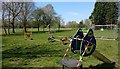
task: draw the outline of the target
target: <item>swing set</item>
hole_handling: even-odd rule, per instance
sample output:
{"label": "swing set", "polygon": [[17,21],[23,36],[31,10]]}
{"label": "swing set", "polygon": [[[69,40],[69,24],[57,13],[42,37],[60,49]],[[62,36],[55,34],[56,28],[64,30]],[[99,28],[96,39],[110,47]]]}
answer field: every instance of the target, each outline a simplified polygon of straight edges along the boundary
{"label": "swing set", "polygon": [[[90,28],[87,32],[85,36],[83,32],[83,30],[79,28],[76,33],[72,38],[70,41],[70,43],[64,55],[62,60],[59,62],[63,65],[63,69],[64,69],[64,66],[73,68],[77,68],[75,67],[82,69],[82,65],[83,57],[87,57],[91,55],[100,60],[106,63],[112,63],[112,61],[111,61],[103,55],[96,50],[95,51],[96,47],[96,39],[95,39],[93,30]],[[68,52],[71,48],[72,53],[77,54],[79,54],[79,60],[68,58],[66,58],[66,56]]]}
{"label": "swing set", "polygon": [[29,44],[28,40],[33,40],[32,33],[32,27],[30,32],[25,32],[24,30],[24,38],[26,41],[26,48],[30,47],[29,46]]}
{"label": "swing set", "polygon": [[29,32],[25,32],[24,30],[24,39],[26,40],[30,38],[30,40],[33,40],[32,35],[32,30]]}

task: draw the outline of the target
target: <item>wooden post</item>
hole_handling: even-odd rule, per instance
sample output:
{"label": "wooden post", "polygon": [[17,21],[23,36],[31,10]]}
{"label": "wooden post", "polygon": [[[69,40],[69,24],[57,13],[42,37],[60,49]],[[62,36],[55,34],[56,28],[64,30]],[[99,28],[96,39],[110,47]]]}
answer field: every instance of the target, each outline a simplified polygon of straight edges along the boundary
{"label": "wooden post", "polygon": [[27,35],[25,31],[24,32],[24,39],[27,40]]}
{"label": "wooden post", "polygon": [[32,32],[30,32],[30,40],[33,40],[32,36]]}

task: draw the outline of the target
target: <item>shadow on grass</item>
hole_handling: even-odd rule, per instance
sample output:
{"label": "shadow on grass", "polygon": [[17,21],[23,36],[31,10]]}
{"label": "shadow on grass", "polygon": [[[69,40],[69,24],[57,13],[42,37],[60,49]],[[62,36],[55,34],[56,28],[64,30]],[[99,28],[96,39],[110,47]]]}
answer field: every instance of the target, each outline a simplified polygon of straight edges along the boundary
{"label": "shadow on grass", "polygon": [[99,64],[95,66],[89,66],[89,68],[83,68],[86,69],[115,69],[115,63],[101,63],[103,64]]}
{"label": "shadow on grass", "polygon": [[[116,69],[114,64],[110,64],[102,63],[103,64],[99,64],[93,67],[85,68],[69,68],[65,67],[65,69]],[[6,69],[10,68],[14,69],[12,68],[17,69],[25,69],[23,68],[28,69],[64,69],[61,67],[3,67]]]}
{"label": "shadow on grass", "polygon": [[[101,63],[103,64],[99,64],[95,66],[90,65],[89,67],[76,68],[72,68],[73,69],[117,69],[115,67],[115,63]],[[65,69],[71,69],[71,68],[65,67],[64,65]]]}
{"label": "shadow on grass", "polygon": [[15,32],[17,33],[12,33],[8,35],[9,34],[5,35],[5,34],[0,35],[1,36],[23,36],[25,34],[22,32]]}
{"label": "shadow on grass", "polygon": [[61,53],[62,50],[54,50],[46,48],[41,48],[43,49],[39,48],[40,49],[36,48],[39,46],[33,46],[35,47],[25,48],[21,47],[19,48],[15,47],[11,49],[8,49],[2,52],[2,59],[11,58],[17,57],[20,58],[32,59],[37,58],[50,57],[62,57],[63,55],[62,51]]}
{"label": "shadow on grass", "polygon": [[56,30],[56,32],[62,32],[71,31],[73,30]]}
{"label": "shadow on grass", "polygon": [[38,31],[40,32],[36,31],[33,31],[33,33],[57,33],[70,31],[72,30],[51,30],[50,32],[48,31]]}
{"label": "shadow on grass", "polygon": [[[28,59],[40,58],[49,57],[63,57],[63,53],[61,51],[63,50],[50,50],[52,49],[49,50],[48,48],[40,49],[36,48],[40,45],[32,47],[31,47],[27,49],[21,48],[23,47],[18,48],[14,48],[6,50],[2,52],[2,59],[13,58],[14,60],[14,57]],[[115,63],[110,64],[106,63],[101,63],[103,64],[99,64],[95,66],[91,66],[91,64],[89,67],[85,68],[82,69],[115,69]]]}

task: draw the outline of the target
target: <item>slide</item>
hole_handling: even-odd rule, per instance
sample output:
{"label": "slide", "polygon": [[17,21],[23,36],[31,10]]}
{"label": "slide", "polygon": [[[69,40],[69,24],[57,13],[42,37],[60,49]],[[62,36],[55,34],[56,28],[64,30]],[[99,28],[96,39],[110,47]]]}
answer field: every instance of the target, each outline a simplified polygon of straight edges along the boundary
{"label": "slide", "polygon": [[111,63],[113,62],[106,57],[100,53],[96,50],[92,53],[92,57],[93,56],[99,60],[104,62],[105,63]]}

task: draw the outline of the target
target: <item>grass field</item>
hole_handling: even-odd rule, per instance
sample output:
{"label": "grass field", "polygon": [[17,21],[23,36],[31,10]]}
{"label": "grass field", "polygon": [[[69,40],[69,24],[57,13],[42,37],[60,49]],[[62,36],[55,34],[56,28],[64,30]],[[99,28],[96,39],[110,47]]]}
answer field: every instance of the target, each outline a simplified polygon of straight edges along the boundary
{"label": "grass field", "polygon": [[[27,40],[29,41],[24,40],[24,37],[23,32],[20,31],[15,34],[14,34],[7,36],[2,36],[2,66],[5,67],[62,67],[62,64],[61,66],[60,61],[63,57],[65,50],[66,52],[67,46],[70,44],[64,45],[63,45],[59,42],[58,41],[54,42],[48,42],[48,37],[52,35],[47,32],[42,32],[38,33],[33,30],[33,40]],[[118,60],[118,42],[115,40],[97,40],[97,48],[96,48],[99,52],[103,54],[108,58],[113,61],[117,62]],[[88,67],[90,65],[97,67],[102,67],[105,65],[101,65],[104,63],[91,56],[88,57],[84,58],[83,63],[83,67]],[[62,30],[59,32],[57,32],[53,34],[55,38],[59,39],[66,36],[71,36],[75,34],[76,30]],[[100,36],[100,34],[103,34],[107,36],[108,34],[112,34],[114,32],[110,32],[106,30],[103,32],[102,32],[98,30],[96,31],[95,32],[95,36]],[[72,58],[79,59],[79,55],[77,55],[75,56],[70,50],[67,57],[70,58]],[[113,35],[109,36],[112,37],[112,36]],[[106,64],[105,66],[107,66]],[[106,69],[105,67],[104,69]]]}

